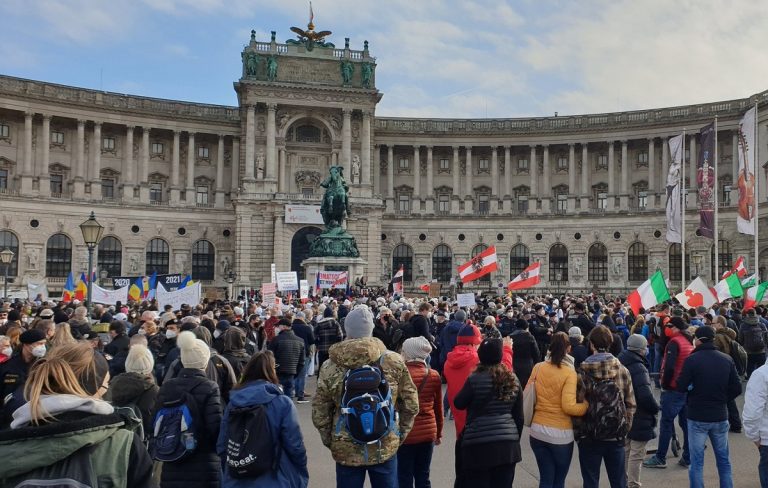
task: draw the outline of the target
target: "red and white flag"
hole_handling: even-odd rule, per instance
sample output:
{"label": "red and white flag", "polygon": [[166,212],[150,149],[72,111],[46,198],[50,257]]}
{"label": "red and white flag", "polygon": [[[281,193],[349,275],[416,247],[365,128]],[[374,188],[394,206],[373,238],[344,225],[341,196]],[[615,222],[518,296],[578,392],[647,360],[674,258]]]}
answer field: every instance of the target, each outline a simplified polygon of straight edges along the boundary
{"label": "red and white flag", "polygon": [[677,299],[684,308],[688,309],[695,308],[699,306],[703,306],[709,308],[717,302],[717,297],[713,294],[708,286],[701,277],[698,277],[692,281],[684,291],[676,296]]}
{"label": "red and white flag", "polygon": [[525,289],[533,287],[541,282],[540,269],[540,262],[536,262],[525,269],[507,285],[507,290]]}
{"label": "red and white flag", "polygon": [[726,272],[722,275],[722,279],[728,278],[727,277],[735,272],[740,278],[744,278],[747,274],[747,270],[745,265],[743,256],[739,256],[734,264],[732,269]]}
{"label": "red and white flag", "polygon": [[497,258],[495,246],[491,246],[475,256],[469,261],[459,266],[458,269],[462,283],[470,282],[478,279],[492,272],[497,270]]}
{"label": "red and white flag", "polygon": [[346,287],[348,283],[348,272],[344,271],[344,272],[339,273],[333,282],[331,288],[334,288],[338,286],[342,286]]}
{"label": "red and white flag", "polygon": [[426,284],[424,284],[419,287],[420,289],[421,290],[427,293],[429,292],[430,288],[430,284],[428,283]]}
{"label": "red and white flag", "polygon": [[403,291],[404,268],[402,264],[398,271],[396,272],[391,281],[393,288],[393,293],[402,295]]}

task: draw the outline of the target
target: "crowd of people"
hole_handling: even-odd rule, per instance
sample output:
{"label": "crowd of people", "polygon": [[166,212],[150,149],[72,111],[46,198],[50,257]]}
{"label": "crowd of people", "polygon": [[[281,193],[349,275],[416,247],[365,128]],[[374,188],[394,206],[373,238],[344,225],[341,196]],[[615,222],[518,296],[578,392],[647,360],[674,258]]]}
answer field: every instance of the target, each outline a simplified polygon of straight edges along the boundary
{"label": "crowd of people", "polygon": [[[755,476],[763,488],[768,488],[768,319],[768,309],[759,306],[742,311],[738,302],[686,310],[671,302],[635,313],[623,298],[580,296],[477,297],[476,306],[466,309],[447,298],[404,298],[382,293],[378,296],[325,296],[307,300],[282,300],[279,305],[247,300],[159,307],[153,302],[94,306],[91,313],[81,304],[38,300],[5,302],[0,310],[0,462],[0,486],[16,486],[33,479],[48,486],[69,479],[83,486],[174,487],[308,487],[309,480],[306,451],[296,405],[311,402],[312,422],[336,463],[337,487],[362,487],[367,476],[372,487],[429,487],[432,453],[442,442],[445,422],[455,423],[455,487],[511,487],[522,455],[521,438],[525,429],[539,470],[540,487],[564,487],[576,446],[584,488],[598,488],[603,465],[610,487],[640,487],[642,469],[666,469],[670,451],[689,472],[690,487],[703,487],[704,449],[709,438],[722,487],[733,486],[728,433],[743,433],[760,451]],[[748,380],[742,412],[736,406],[743,380]],[[658,436],[658,450],[646,457],[647,443]],[[306,380],[317,374],[315,392]]]}

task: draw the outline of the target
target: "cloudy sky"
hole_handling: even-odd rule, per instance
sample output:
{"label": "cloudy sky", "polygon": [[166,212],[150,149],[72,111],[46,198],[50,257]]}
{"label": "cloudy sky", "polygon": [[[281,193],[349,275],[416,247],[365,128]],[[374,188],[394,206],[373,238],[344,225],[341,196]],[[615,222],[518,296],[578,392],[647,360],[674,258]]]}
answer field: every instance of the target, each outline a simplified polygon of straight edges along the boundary
{"label": "cloudy sky", "polygon": [[[768,44],[768,2],[756,0],[515,0],[313,0],[316,28],[334,31],[330,40],[340,46],[348,36],[354,49],[362,49],[363,40],[369,40],[372,54],[377,57],[377,86],[384,93],[378,115],[441,117],[509,117],[630,110],[740,98],[768,89],[768,65],[764,51]],[[236,105],[232,83],[240,74],[240,51],[254,28],[260,40],[268,41],[270,30],[276,30],[280,43],[293,36],[288,27],[307,25],[308,2],[301,0],[1,0],[2,38],[0,42],[0,73],[70,85],[157,97]]]}

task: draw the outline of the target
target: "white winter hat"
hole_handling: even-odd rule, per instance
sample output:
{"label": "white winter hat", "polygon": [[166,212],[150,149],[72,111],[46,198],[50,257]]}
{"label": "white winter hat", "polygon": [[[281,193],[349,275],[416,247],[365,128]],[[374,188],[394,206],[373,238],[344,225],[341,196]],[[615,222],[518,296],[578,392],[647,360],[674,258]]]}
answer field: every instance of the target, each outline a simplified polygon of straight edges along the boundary
{"label": "white winter hat", "polygon": [[147,375],[151,374],[154,368],[154,359],[152,354],[147,347],[142,344],[133,344],[130,348],[125,361],[125,368],[126,372]]}
{"label": "white winter hat", "polygon": [[210,359],[210,349],[206,343],[199,339],[190,331],[184,331],[179,334],[177,341],[177,345],[180,350],[180,354],[181,362],[183,367],[192,369],[205,370]]}

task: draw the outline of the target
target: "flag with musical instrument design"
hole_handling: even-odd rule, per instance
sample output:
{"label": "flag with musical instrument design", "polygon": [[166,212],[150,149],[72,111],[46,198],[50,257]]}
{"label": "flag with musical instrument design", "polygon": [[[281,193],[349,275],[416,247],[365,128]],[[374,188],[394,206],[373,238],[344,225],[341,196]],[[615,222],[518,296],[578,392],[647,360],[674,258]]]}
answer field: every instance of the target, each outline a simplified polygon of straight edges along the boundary
{"label": "flag with musical instrument design", "polygon": [[667,224],[666,239],[668,243],[682,243],[682,215],[681,180],[683,156],[683,135],[682,134],[670,138],[668,142],[671,159],[666,182],[666,210]]}
{"label": "flag with musical instrument design", "polygon": [[737,220],[737,228],[740,233],[750,235],[755,235],[755,227],[757,223],[756,214],[755,173],[755,107],[745,113],[739,124],[737,133],[738,143],[738,153],[739,163],[738,176],[736,180],[738,191]]}

